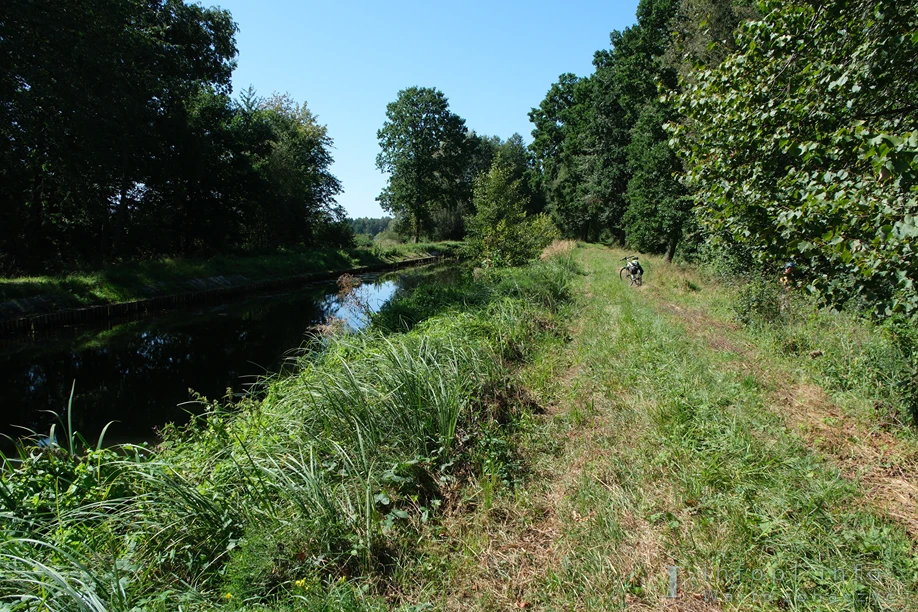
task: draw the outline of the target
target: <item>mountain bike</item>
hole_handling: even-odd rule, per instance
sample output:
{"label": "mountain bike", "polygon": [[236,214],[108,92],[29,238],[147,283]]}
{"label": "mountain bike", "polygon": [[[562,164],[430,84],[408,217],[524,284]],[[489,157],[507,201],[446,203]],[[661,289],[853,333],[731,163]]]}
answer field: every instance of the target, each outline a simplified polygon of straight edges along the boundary
{"label": "mountain bike", "polygon": [[643,269],[640,264],[638,256],[631,256],[620,259],[627,262],[625,266],[621,268],[619,275],[621,280],[629,279],[632,286],[641,286],[642,284]]}

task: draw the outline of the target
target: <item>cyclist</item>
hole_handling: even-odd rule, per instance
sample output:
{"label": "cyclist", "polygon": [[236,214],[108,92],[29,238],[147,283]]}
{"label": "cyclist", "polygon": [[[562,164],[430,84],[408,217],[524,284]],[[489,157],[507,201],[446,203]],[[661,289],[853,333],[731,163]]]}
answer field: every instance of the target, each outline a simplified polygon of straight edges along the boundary
{"label": "cyclist", "polygon": [[785,263],[782,274],[782,282],[785,291],[790,290],[793,285],[793,276],[796,270],[796,265],[794,261],[789,261]]}

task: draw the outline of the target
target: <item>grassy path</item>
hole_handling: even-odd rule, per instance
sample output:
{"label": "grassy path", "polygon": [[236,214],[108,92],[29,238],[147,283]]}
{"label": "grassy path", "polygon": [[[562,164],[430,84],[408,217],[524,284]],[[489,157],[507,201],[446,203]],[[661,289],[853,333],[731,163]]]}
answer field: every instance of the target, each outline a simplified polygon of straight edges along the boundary
{"label": "grassy path", "polygon": [[918,609],[918,556],[915,544],[914,438],[881,431],[848,404],[835,405],[800,364],[809,356],[770,355],[767,344],[731,323],[725,294],[687,272],[649,261],[644,288],[629,288],[617,278],[617,252],[592,247],[578,251],[585,270],[579,290],[582,297],[571,315],[571,343],[545,347],[521,375],[545,411],[526,427],[523,441],[530,476],[522,485],[496,495],[487,479],[460,504],[429,553],[447,576],[420,585],[415,597],[437,601],[446,609],[546,609],[797,610]]}

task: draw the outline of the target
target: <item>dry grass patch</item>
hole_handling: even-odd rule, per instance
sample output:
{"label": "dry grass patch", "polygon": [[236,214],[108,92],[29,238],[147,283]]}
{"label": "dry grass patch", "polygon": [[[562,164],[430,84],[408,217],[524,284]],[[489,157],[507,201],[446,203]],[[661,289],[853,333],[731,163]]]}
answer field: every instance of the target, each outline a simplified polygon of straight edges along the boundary
{"label": "dry grass patch", "polygon": [[775,394],[776,401],[774,405],[786,417],[788,425],[800,431],[808,445],[823,452],[845,478],[857,480],[865,490],[864,500],[880,511],[903,525],[912,538],[918,539],[918,451],[889,433],[877,428],[871,428],[845,414],[831,400],[822,388],[807,382],[781,387]]}
{"label": "dry grass patch", "polygon": [[544,261],[556,256],[570,256],[576,248],[577,244],[575,241],[569,240],[555,240],[544,249],[540,255],[540,259]]}

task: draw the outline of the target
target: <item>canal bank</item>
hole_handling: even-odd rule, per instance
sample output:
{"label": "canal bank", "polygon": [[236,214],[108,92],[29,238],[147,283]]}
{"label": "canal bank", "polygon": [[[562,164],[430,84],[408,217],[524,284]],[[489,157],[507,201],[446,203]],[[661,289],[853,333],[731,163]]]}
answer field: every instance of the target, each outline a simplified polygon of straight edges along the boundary
{"label": "canal bank", "polygon": [[[290,361],[315,344],[309,341],[323,327],[337,320],[354,329],[366,325],[368,312],[377,310],[397,293],[403,295],[424,284],[447,285],[456,281],[456,266],[417,266],[380,274],[361,274],[361,307],[357,308],[339,296],[334,280],[228,297],[212,303],[191,303],[184,308],[126,320],[105,320],[74,326],[52,328],[0,341],[0,437],[16,438],[31,431],[46,435],[57,414],[65,413],[73,390],[71,419],[73,428],[92,441],[110,421],[106,443],[153,441],[157,437],[153,430],[169,422],[182,423],[205,408],[199,398],[241,397],[286,368]],[[0,440],[0,452],[6,453],[12,447]]]}
{"label": "canal bank", "polygon": [[[336,280],[342,274],[356,275],[382,272],[407,267],[434,263],[444,258],[446,254],[432,254],[423,256],[340,269],[263,279],[252,279],[244,275],[222,275],[187,280],[183,284],[190,290],[114,303],[56,310],[49,312],[35,312],[46,308],[46,300],[41,296],[27,299],[7,301],[0,305],[0,336],[13,336],[30,334],[58,327],[145,316],[152,313],[189,307],[198,304],[214,303],[231,297]],[[157,287],[151,286],[150,291],[156,293]]]}

